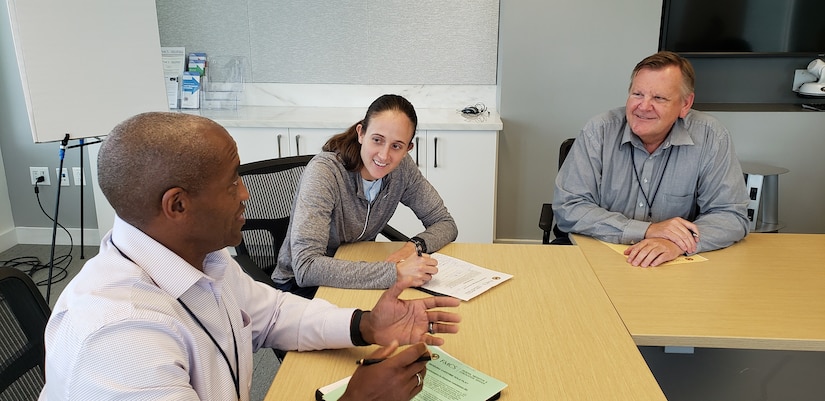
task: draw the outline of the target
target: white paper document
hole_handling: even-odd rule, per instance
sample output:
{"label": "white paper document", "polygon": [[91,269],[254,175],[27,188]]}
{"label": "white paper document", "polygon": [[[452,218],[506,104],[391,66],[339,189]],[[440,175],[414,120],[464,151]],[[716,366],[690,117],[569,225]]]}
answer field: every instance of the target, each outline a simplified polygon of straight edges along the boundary
{"label": "white paper document", "polygon": [[451,296],[466,301],[511,278],[513,275],[484,268],[457,258],[434,252],[431,256],[438,261],[438,273],[434,275],[432,280],[419,288],[427,292]]}

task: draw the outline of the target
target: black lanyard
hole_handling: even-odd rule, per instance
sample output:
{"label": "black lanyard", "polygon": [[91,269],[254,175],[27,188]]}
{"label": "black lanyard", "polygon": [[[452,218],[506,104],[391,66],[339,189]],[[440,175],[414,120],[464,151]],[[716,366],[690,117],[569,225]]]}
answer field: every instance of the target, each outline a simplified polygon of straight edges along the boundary
{"label": "black lanyard", "polygon": [[234,334],[234,329],[232,325],[231,320],[227,311],[226,310],[232,332],[233,342],[233,346],[235,353],[235,357],[236,367],[238,367],[238,372],[233,371],[231,364],[224,350],[220,346],[216,340],[197,317],[183,301],[178,298],[178,301],[195,321],[206,333],[220,352],[226,362],[232,376],[238,400],[240,400],[239,364],[239,359],[236,338]]}
{"label": "black lanyard", "polygon": [[651,197],[648,197],[643,188],[635,162],[635,158],[634,147],[632,143],[628,143],[631,149],[631,158],[635,177],[644,198],[648,207],[648,219],[652,219],[652,207],[659,190],[659,188],[663,180],[666,169],[669,163],[669,160],[674,146],[671,145],[668,151],[666,162]]}
{"label": "black lanyard", "polygon": [[[220,352],[224,359],[230,372],[236,392],[237,399],[240,400],[239,357],[236,338],[228,310],[225,309],[232,333],[235,361],[238,372],[234,371],[229,360],[228,356],[210,332],[184,302],[178,298],[177,300],[188,313],[193,320],[197,323],[208,336],[213,343]],[[123,253],[111,239],[112,244],[124,258],[138,266],[130,257]]]}

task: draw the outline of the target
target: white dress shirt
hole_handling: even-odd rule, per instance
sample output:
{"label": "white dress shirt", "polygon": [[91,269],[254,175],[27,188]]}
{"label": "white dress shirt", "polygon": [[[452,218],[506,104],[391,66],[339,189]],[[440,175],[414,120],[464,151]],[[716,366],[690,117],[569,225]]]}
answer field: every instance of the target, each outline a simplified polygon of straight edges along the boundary
{"label": "white dress shirt", "polygon": [[[351,347],[349,324],[354,309],[339,308],[321,299],[309,300],[276,290],[253,280],[245,274],[225,249],[209,254],[204,263],[204,272],[199,271],[171,251],[128,223],[116,218],[113,229],[102,240],[99,254],[89,260],[61,294],[54,308],[45,332],[46,350],[46,383],[39,400],[236,400],[235,377],[239,380],[240,400],[248,400],[252,374],[252,353],[263,346],[287,350],[304,350]],[[177,299],[186,304],[201,323],[202,328]],[[226,360],[210,338],[210,333],[226,355]]]}

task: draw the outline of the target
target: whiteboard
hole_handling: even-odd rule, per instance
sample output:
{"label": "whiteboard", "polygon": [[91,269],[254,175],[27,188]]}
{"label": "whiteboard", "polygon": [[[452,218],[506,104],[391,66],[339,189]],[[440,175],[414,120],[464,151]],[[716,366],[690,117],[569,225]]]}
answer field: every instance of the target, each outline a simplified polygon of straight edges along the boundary
{"label": "whiteboard", "polygon": [[34,143],[60,141],[67,133],[74,139],[107,135],[114,126],[132,115],[147,111],[168,111],[168,107],[163,75],[155,0],[7,0],[12,33]]}

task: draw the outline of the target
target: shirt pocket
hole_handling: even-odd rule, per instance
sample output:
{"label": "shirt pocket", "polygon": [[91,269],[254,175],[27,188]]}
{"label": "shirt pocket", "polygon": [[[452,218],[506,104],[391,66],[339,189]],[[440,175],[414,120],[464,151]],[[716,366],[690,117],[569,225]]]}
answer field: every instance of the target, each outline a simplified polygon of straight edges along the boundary
{"label": "shirt pocket", "polygon": [[[252,327],[250,315],[243,310],[241,310],[242,326],[239,334],[238,345],[241,349],[240,352],[244,355],[252,356]],[[253,372],[253,358],[244,358],[240,363],[244,363],[243,372]],[[251,373],[247,379],[247,385],[251,384]]]}
{"label": "shirt pocket", "polygon": [[[692,192],[685,194],[663,193],[661,202],[664,208],[660,211],[662,214],[660,218],[655,221],[661,221],[676,217],[680,217],[685,219],[689,218],[691,211],[694,207],[695,200]],[[660,200],[657,199],[657,205]]]}

